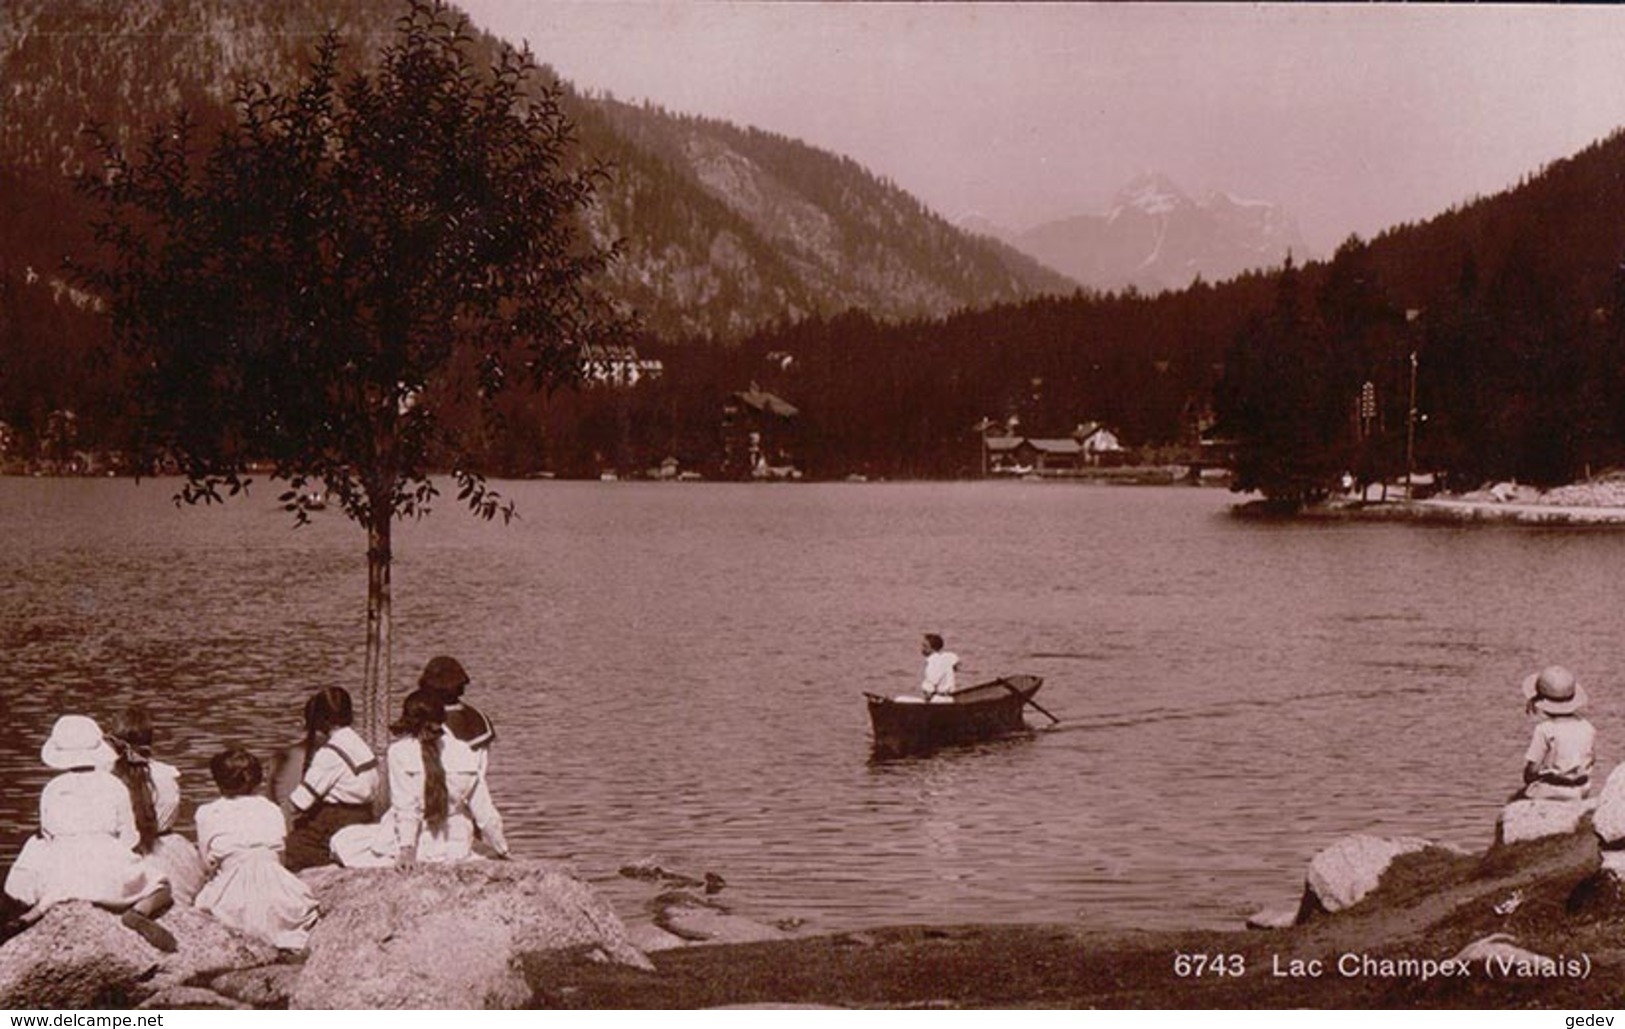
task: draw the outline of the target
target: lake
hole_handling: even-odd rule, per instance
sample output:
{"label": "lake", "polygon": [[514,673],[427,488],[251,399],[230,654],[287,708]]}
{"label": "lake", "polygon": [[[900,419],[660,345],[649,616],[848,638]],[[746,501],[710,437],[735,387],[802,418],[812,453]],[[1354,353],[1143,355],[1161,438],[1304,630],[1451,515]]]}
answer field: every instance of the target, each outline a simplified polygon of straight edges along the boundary
{"label": "lake", "polygon": [[[434,653],[456,654],[475,679],[468,697],[498,724],[491,783],[517,855],[570,860],[633,920],[643,892],[617,877],[618,866],[651,856],[672,869],[720,872],[737,911],[829,930],[912,922],[1059,921],[1111,927],[1235,927],[1250,910],[1295,903],[1309,857],[1348,832],[1418,835],[1477,849],[1489,844],[1498,807],[1516,787],[1529,732],[1518,681],[1547,662],[1568,663],[1590,688],[1603,774],[1625,742],[1616,591],[1625,533],[1510,527],[1252,523],[1227,515],[1237,498],[1220,490],[1013,482],[758,485],[499,482],[520,508],[512,525],[478,522],[450,502],[397,534],[393,663],[398,697]],[[358,688],[364,655],[364,534],[331,510],[297,531],[275,505],[273,483],[213,509],[175,507],[175,481],[0,479],[0,693],[10,730],[0,740],[0,857],[8,861],[34,824],[40,745],[59,712],[108,716],[132,700],[149,704],[160,723],[159,755],[182,767],[189,809],[214,797],[206,760],[230,743],[268,753],[299,735],[302,698],[325,684]],[[917,683],[921,632],[943,632],[970,679],[1027,671],[1047,680],[1038,700],[1063,722],[1028,736],[891,763],[871,763],[863,692],[904,693]]]}

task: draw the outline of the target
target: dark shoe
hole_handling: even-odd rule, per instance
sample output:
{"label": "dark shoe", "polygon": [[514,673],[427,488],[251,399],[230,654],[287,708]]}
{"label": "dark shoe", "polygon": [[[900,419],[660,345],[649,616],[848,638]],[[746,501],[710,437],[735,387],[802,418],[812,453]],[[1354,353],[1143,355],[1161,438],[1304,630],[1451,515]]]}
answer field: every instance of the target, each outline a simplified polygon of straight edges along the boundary
{"label": "dark shoe", "polygon": [[121,917],[122,924],[134,931],[155,948],[165,952],[174,953],[178,948],[178,942],[172,933],[151,919],[134,910],[126,910]]}

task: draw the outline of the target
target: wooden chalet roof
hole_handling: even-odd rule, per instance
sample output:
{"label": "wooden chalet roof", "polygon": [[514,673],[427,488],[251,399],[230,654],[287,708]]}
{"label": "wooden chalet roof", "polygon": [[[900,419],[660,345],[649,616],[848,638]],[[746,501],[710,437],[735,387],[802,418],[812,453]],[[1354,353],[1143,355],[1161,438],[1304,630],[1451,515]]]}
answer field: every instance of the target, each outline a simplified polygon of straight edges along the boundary
{"label": "wooden chalet roof", "polygon": [[1078,455],[1083,451],[1081,442],[1072,438],[1036,438],[1013,436],[987,438],[986,445],[990,453],[1010,453],[1025,445],[1041,453],[1064,456]]}
{"label": "wooden chalet roof", "polygon": [[1082,445],[1079,440],[1068,437],[1064,438],[1030,438],[1026,440],[1034,449],[1042,453],[1066,456],[1078,455],[1082,452]]}
{"label": "wooden chalet roof", "polygon": [[733,394],[740,402],[758,411],[784,418],[793,418],[799,416],[799,409],[776,395],[764,390],[754,388]]}

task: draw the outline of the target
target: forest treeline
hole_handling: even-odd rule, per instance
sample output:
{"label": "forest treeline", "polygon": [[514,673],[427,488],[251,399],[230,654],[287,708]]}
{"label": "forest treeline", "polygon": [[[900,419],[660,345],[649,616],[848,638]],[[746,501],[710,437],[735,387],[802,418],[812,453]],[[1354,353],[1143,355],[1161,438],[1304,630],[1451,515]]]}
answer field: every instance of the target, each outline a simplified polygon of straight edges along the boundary
{"label": "forest treeline", "polygon": [[737,343],[701,338],[640,341],[639,355],[663,362],[662,378],[627,390],[589,389],[558,397],[511,420],[532,428],[492,449],[493,466],[510,475],[534,466],[569,475],[653,467],[666,456],[703,471],[718,459],[722,402],[754,383],[800,407],[800,460],[814,476],[954,476],[978,474],[981,423],[1017,418],[1022,435],[1065,436],[1083,421],[1103,422],[1146,461],[1197,458],[1200,442],[1231,444],[1239,486],[1294,503],[1324,495],[1347,473],[1373,483],[1426,470],[1464,487],[1502,478],[1552,485],[1625,464],[1625,136],[1617,133],[1570,158],[1553,163],[1502,194],[1465,203],[1424,223],[1396,226],[1370,242],[1350,237],[1328,261],[1265,271],[1161,295],[1075,293],[895,325],[858,311],[764,327]]}
{"label": "forest treeline", "polygon": [[[501,429],[487,441],[488,472],[496,475],[634,473],[673,457],[685,468],[713,472],[721,460],[722,405],[731,393],[757,385],[797,405],[797,462],[812,476],[959,476],[979,470],[978,422],[1016,417],[1023,435],[1063,436],[1084,420],[1101,422],[1154,459],[1188,452],[1201,434],[1236,443],[1237,485],[1289,500],[1312,499],[1348,472],[1375,482],[1414,469],[1439,472],[1464,485],[1500,478],[1554,484],[1625,463],[1625,277],[1625,138],[1618,134],[1494,197],[1475,201],[1422,224],[1396,227],[1371,242],[1349,239],[1328,262],[1256,273],[1154,297],[1076,292],[932,319],[890,324],[860,311],[766,326],[741,340],[644,336],[633,341],[641,358],[662,362],[663,375],[630,388],[589,387],[512,400]],[[118,449],[127,436],[116,365],[99,359],[100,317],[59,286],[5,274],[0,321],[0,401],[16,452],[66,447],[53,411],[74,411],[72,447]],[[1416,370],[1412,420],[1411,354]]]}
{"label": "forest treeline", "polygon": [[[954,248],[951,227],[852,163],[766,133],[575,96],[582,131],[626,188],[607,192],[603,214],[631,237],[616,283],[622,303],[650,316],[626,342],[663,371],[628,388],[584,385],[543,396],[510,396],[483,443],[484,471],[495,476],[634,474],[670,458],[705,475],[721,469],[726,401],[754,384],[794,404],[793,458],[808,476],[943,477],[978,473],[981,424],[1015,422],[1024,436],[1066,436],[1083,422],[1103,423],[1144,460],[1189,460],[1203,441],[1232,444],[1238,485],[1294,504],[1323,494],[1345,473],[1374,481],[1429,470],[1466,485],[1499,478],[1554,484],[1625,463],[1625,285],[1625,138],[1617,133],[1497,194],[1366,240],[1348,239],[1331,260],[1262,271],[1155,296],[1073,290],[1022,300],[963,302],[955,313],[908,317],[864,303],[839,312],[830,298],[886,295],[891,275],[910,296],[960,288],[985,294],[1002,275],[1033,275]],[[106,353],[104,316],[70,264],[89,242],[84,208],[67,184],[72,111],[58,110],[57,89],[16,97],[18,115],[0,137],[0,460],[10,469],[127,453],[135,436],[124,368]],[[101,76],[56,51],[17,46],[10,67],[26,83],[56,74],[82,105],[104,81],[128,84],[88,112],[113,121],[145,119],[156,104],[216,109],[220,98],[179,73],[162,89],[131,69]],[[751,211],[699,187],[700,167],[677,163],[695,145],[747,160],[789,198],[830,215],[841,230],[817,250],[772,228],[789,207]],[[168,36],[189,46],[218,45],[213,65],[241,67],[247,22],[227,31]],[[298,9],[370,24],[368,5],[311,0]],[[197,4],[198,17],[247,17],[242,8]],[[829,278],[845,261],[865,270],[840,283]],[[42,17],[61,15],[52,5],[23,6]]]}

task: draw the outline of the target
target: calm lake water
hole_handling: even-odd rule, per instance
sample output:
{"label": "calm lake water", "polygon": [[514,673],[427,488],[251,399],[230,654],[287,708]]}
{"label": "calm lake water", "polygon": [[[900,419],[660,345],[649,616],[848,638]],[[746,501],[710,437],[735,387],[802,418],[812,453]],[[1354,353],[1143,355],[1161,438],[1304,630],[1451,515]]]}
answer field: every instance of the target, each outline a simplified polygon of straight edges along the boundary
{"label": "calm lake water", "polygon": [[[1015,483],[750,486],[539,482],[506,484],[522,515],[509,526],[478,522],[448,502],[424,522],[403,525],[396,545],[394,669],[403,684],[437,652],[459,655],[476,680],[469,697],[499,725],[491,782],[519,855],[570,860],[632,919],[643,891],[615,876],[618,866],[652,855],[670,868],[722,873],[735,909],[766,918],[802,917],[814,931],[908,922],[1056,920],[1117,927],[1228,927],[1257,907],[1293,903],[1314,851],[1346,833],[1415,834],[1478,849],[1488,844],[1499,803],[1516,787],[1529,729],[1517,683],[1544,662],[1565,661],[1590,685],[1603,772],[1625,746],[1625,666],[1616,596],[1625,532],[1479,527],[1254,524],[1226,516],[1236,498],[1222,491]],[[161,755],[182,766],[190,807],[213,798],[205,763],[222,746],[242,743],[264,754],[298,735],[302,697],[320,685],[360,683],[365,585],[362,532],[332,511],[294,531],[267,484],[221,508],[176,509],[173,482],[0,479],[0,693],[9,729],[0,741],[0,859],[9,860],[33,825],[42,741],[58,712],[110,713],[138,699],[157,713]],[[905,692],[917,681],[919,633],[941,631],[975,677],[1022,671],[1046,677],[1038,699],[1064,722],[1027,737],[895,763],[871,764],[863,692]]]}

